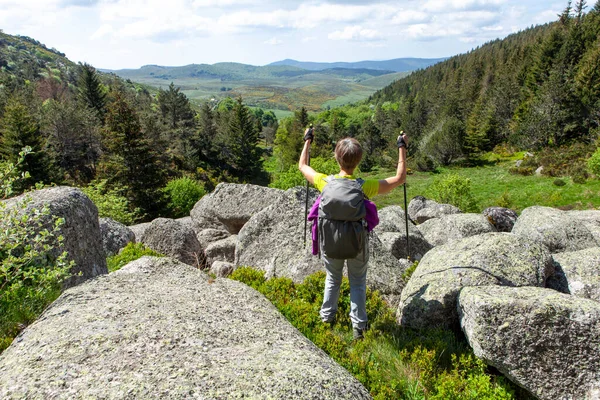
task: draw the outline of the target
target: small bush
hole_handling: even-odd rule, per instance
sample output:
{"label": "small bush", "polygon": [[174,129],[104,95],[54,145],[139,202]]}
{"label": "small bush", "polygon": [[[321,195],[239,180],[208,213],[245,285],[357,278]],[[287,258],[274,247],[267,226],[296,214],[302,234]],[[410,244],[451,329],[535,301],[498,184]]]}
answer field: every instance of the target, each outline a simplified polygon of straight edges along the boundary
{"label": "small bush", "polygon": [[[275,174],[275,178],[269,186],[270,187],[286,190],[293,187],[299,186],[303,186],[306,184],[306,180],[296,165],[293,165],[285,172],[279,174]],[[340,170],[339,166],[336,161],[332,158],[314,157],[316,158],[310,160],[311,166],[315,171],[328,175],[337,174]]]}
{"label": "small bush", "polygon": [[[20,203],[8,208],[0,201],[0,353],[9,346],[15,336],[24,328],[36,319],[47,306],[59,296],[62,282],[69,277],[73,262],[68,261],[66,252],[59,252],[63,245],[63,238],[59,234],[60,227],[64,224],[64,219],[50,217],[48,207],[38,210],[26,209],[30,199],[26,196]],[[0,187],[3,197],[11,193],[12,183],[17,182],[28,174],[19,172],[19,167],[25,158],[22,152],[16,165],[4,164],[0,171]],[[57,256],[55,249],[60,249]]]}
{"label": "small bush", "polygon": [[407,284],[417,267],[419,262],[417,261],[415,261],[411,266],[404,271],[401,277],[404,282]]}
{"label": "small bush", "polygon": [[524,167],[522,166],[516,167],[517,166],[509,168],[509,172],[510,174],[517,175],[530,176],[534,174],[534,169],[530,167]]}
{"label": "small bush", "polygon": [[162,257],[165,256],[149,248],[142,243],[129,243],[117,254],[113,256],[107,258],[107,264],[109,272],[113,272],[118,270],[130,262],[138,259],[144,256],[151,256]]}
{"label": "small bush", "polygon": [[494,153],[504,158],[512,157],[517,151],[514,147],[509,144],[505,143],[497,145],[496,145],[493,150],[493,154]]}
{"label": "small bush", "polygon": [[187,177],[184,177],[172,180],[164,187],[164,191],[168,199],[168,206],[172,213],[173,217],[177,218],[187,216],[198,200],[200,200],[206,193],[203,186],[198,182]]}
{"label": "small bush", "polygon": [[544,167],[543,174],[553,177],[561,177],[570,175],[570,170],[574,168],[586,168],[586,162],[590,157],[594,150],[593,146],[581,143],[576,143],[570,146],[552,147],[546,148],[539,152],[538,157],[539,163]]}
{"label": "small bush", "polygon": [[92,181],[88,186],[81,189],[86,195],[97,206],[99,217],[106,217],[122,223],[129,226],[141,218],[141,210],[137,208],[132,210],[131,209],[128,199],[122,195],[125,189],[118,187],[109,188],[107,180]]}
{"label": "small bush", "polygon": [[573,182],[577,184],[585,184],[588,178],[589,178],[589,174],[585,164],[581,163],[578,163],[574,165],[569,169],[569,174],[571,177]]}
{"label": "small bush", "polygon": [[600,178],[600,149],[599,147],[587,161],[587,166],[592,173],[598,178]]}
{"label": "small bush", "polygon": [[425,154],[419,153],[420,154],[416,156],[414,161],[416,165],[416,169],[419,171],[424,172],[432,172],[436,170],[435,164],[432,158]]}
{"label": "small bush", "polygon": [[511,197],[509,193],[505,191],[498,199],[496,202],[497,206],[505,208],[511,208],[513,203]]}
{"label": "small bush", "polygon": [[464,212],[475,212],[479,210],[471,191],[471,183],[469,179],[456,174],[450,174],[437,177],[426,191],[427,196],[441,203],[451,204],[459,208]]}
{"label": "small bush", "polygon": [[566,185],[566,182],[562,179],[555,179],[553,182],[554,185],[557,186],[561,187]]}

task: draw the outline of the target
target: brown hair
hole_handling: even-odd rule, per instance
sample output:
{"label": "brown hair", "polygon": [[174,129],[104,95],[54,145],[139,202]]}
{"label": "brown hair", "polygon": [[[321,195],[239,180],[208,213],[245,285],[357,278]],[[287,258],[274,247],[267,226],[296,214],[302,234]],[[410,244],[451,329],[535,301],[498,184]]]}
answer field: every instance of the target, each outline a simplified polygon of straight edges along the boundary
{"label": "brown hair", "polygon": [[338,141],[335,150],[335,158],[338,163],[342,169],[347,170],[354,170],[360,162],[362,158],[362,148],[360,144],[356,139],[352,138],[345,138]]}

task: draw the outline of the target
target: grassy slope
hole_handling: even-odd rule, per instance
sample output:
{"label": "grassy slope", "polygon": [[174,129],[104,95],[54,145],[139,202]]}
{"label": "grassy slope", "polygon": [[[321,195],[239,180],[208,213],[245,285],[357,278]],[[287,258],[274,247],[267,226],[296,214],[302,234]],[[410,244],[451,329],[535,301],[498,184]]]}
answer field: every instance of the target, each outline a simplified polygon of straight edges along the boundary
{"label": "grassy slope", "polygon": [[[546,177],[511,175],[507,170],[514,165],[514,161],[503,160],[495,164],[481,167],[467,168],[452,168],[442,169],[439,174],[415,172],[407,177],[407,193],[408,201],[418,195],[426,195],[428,187],[437,176],[450,173],[456,173],[471,179],[472,191],[482,211],[486,207],[499,205],[502,195],[508,200],[510,207],[520,212],[527,207],[535,205],[584,209],[600,207],[600,180],[589,179],[585,184],[574,184],[570,178],[561,178],[566,182],[565,186],[560,187],[553,184],[556,178]],[[403,188],[399,188],[386,195],[377,196],[373,199],[379,207],[395,204],[403,206]],[[393,174],[392,169],[372,174],[364,174],[374,178],[384,178]]]}

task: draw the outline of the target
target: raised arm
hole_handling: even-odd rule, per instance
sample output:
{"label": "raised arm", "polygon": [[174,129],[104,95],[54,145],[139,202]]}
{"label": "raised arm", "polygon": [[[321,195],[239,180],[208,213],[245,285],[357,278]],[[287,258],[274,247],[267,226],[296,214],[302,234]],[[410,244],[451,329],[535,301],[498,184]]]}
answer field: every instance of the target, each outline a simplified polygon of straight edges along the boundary
{"label": "raised arm", "polygon": [[308,181],[309,183],[314,184],[314,180],[316,173],[314,169],[309,166],[309,159],[310,147],[313,139],[312,132],[309,133],[309,128],[305,132],[305,140],[303,149],[299,161],[298,168]]}
{"label": "raised arm", "polygon": [[406,182],[406,174],[407,170],[406,163],[406,145],[409,138],[404,134],[398,137],[399,154],[396,175],[379,181],[379,189],[378,194],[383,194],[388,193],[398,186]]}

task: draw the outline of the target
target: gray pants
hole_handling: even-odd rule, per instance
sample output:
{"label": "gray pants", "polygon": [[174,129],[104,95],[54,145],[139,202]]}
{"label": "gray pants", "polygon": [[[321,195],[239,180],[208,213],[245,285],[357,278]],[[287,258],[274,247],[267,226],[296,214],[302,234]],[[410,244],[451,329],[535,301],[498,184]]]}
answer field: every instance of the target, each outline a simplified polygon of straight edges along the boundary
{"label": "gray pants", "polygon": [[350,286],[350,299],[351,303],[350,318],[354,328],[365,329],[367,324],[366,301],[366,278],[368,257],[361,254],[357,258],[345,260],[332,259],[322,256],[327,274],[326,278],[323,303],[320,312],[321,319],[326,322],[333,321],[338,307],[338,302],[344,266],[344,262],[347,262],[348,275]]}

